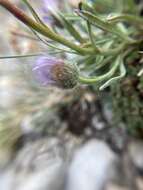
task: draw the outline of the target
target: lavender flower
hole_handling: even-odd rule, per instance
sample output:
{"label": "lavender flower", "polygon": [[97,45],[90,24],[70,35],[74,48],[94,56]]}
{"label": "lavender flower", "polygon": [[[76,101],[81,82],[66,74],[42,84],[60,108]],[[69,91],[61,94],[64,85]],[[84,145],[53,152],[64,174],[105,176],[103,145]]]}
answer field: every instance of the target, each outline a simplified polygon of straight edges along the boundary
{"label": "lavender flower", "polygon": [[78,73],[77,68],[73,65],[66,63],[62,60],[51,57],[39,57],[39,58],[33,68],[33,71],[37,80],[38,80],[41,85],[46,86],[53,85],[58,87],[67,89],[72,88],[76,86],[78,82]]}
{"label": "lavender flower", "polygon": [[40,11],[43,16],[42,17],[44,22],[50,25],[51,26],[55,25],[56,19],[53,14],[54,12],[58,12],[59,8],[60,2],[59,0],[42,0],[42,10]]}
{"label": "lavender flower", "polygon": [[58,2],[59,4],[58,0],[43,0],[43,3],[45,7],[45,9],[50,10],[50,9],[57,10],[58,8]]}

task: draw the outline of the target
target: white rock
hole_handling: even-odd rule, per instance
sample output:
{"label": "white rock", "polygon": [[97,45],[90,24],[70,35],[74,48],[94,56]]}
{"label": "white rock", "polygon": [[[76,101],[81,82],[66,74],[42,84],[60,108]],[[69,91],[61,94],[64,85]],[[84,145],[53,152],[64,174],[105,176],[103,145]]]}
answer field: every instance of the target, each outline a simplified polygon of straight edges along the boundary
{"label": "white rock", "polygon": [[63,190],[66,168],[66,164],[64,152],[62,145],[61,147],[61,143],[58,139],[54,138],[50,138],[52,139],[44,139],[33,142],[29,144],[21,150],[17,157],[15,161],[12,165],[4,174],[0,176],[0,190]]}
{"label": "white rock", "polygon": [[66,186],[66,190],[101,190],[109,179],[113,174],[114,163],[116,159],[116,158],[115,154],[111,151],[107,144],[101,141],[97,140],[91,140],[78,150],[75,154],[72,162],[69,169],[68,177]]}

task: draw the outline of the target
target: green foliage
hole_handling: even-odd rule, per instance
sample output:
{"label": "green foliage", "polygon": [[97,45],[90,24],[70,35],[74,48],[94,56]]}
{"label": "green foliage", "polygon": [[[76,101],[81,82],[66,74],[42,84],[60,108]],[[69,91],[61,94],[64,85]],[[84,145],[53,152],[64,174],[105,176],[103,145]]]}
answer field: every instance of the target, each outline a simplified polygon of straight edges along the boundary
{"label": "green foliage", "polygon": [[139,53],[142,49],[143,43],[142,35],[143,31],[143,18],[140,16],[138,7],[134,0],[85,0],[80,3],[78,9],[72,11],[72,8],[66,7],[58,12],[51,11],[52,17],[59,23],[51,27],[46,23],[44,23],[32,6],[27,0],[23,0],[24,3],[33,15],[32,18],[28,16],[19,9],[14,9],[13,4],[8,1],[0,1],[0,4],[7,9],[20,20],[29,27],[30,30],[34,33],[35,37],[46,45],[49,53],[53,51],[60,56],[69,59],[68,62],[75,62],[79,72],[78,82],[81,84],[87,84],[102,90],[111,85],[111,89],[113,98],[113,103],[116,123],[124,122],[128,127],[129,131],[133,132],[142,129],[143,111],[142,99],[143,97],[143,84],[142,67],[139,63],[142,55]]}
{"label": "green foliage", "polygon": [[142,68],[142,62],[141,64],[140,59],[139,57],[131,61],[127,62],[126,61],[127,67],[127,75],[122,82],[117,85],[113,85],[112,88],[112,96],[114,112],[114,117],[115,126],[118,126],[121,122],[124,123],[127,129],[131,134],[143,137],[143,75],[139,76],[137,74]]}
{"label": "green foliage", "polygon": [[[12,3],[4,1],[2,5],[6,8],[20,20],[29,27],[37,38],[47,46],[54,51],[58,49],[58,53],[63,54],[69,53],[74,55],[74,60],[77,64],[77,66],[80,70],[79,83],[86,84],[90,84],[98,86],[101,84],[101,90],[110,85],[120,80],[124,77],[126,73],[125,58],[130,56],[134,52],[139,52],[139,47],[142,43],[142,40],[138,39],[137,36],[141,36],[142,32],[142,27],[143,19],[139,16],[137,6],[133,0],[121,1],[114,0],[92,1],[84,1],[79,4],[79,8],[74,12],[71,8],[65,7],[64,9],[64,13],[61,11],[55,13],[54,11],[50,10],[51,13],[58,22],[62,25],[62,29],[59,29],[58,26],[53,26],[53,29],[43,22],[39,15],[33,8],[29,1],[23,0],[23,2],[28,8],[33,15],[34,19],[26,15],[19,9],[14,9]],[[115,68],[114,62],[116,59],[121,60]],[[46,41],[50,38],[52,41],[49,43]],[[67,50],[62,47],[63,45],[67,47]],[[89,59],[91,61],[88,63]],[[67,36],[66,38],[63,36]]]}

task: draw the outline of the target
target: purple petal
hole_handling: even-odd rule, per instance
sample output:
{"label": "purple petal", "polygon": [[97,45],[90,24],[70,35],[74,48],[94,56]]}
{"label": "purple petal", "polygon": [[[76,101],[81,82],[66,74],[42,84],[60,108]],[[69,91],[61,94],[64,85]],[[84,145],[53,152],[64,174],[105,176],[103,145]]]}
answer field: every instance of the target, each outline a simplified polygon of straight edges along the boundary
{"label": "purple petal", "polygon": [[52,74],[52,69],[54,65],[61,64],[63,63],[62,60],[56,59],[52,57],[39,57],[37,61],[36,60],[36,64],[32,67],[34,68],[32,69],[36,79],[40,84],[45,86],[48,85],[56,85],[56,83],[53,79]]}
{"label": "purple petal", "polygon": [[62,60],[56,59],[52,57],[47,57],[41,56],[43,57],[39,57],[36,62],[36,65],[34,66],[39,66],[42,67],[40,66],[51,65],[59,64],[63,61]]}

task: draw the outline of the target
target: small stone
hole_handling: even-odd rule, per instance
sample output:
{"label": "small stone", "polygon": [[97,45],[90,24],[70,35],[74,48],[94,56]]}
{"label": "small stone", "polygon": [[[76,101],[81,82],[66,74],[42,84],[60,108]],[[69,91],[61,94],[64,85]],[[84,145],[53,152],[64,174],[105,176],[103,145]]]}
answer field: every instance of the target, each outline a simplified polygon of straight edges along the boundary
{"label": "small stone", "polygon": [[129,188],[121,186],[114,184],[108,184],[106,188],[104,189],[107,190],[131,190]]}
{"label": "small stone", "polygon": [[74,190],[72,189],[81,190],[100,190],[105,186],[107,181],[110,179],[113,174],[114,169],[114,165],[116,158],[115,154],[111,151],[107,144],[99,140],[92,140],[88,142],[84,145],[84,146],[78,149],[74,156],[70,166],[69,165],[69,170],[67,178],[66,190]]}
{"label": "small stone", "polygon": [[134,164],[138,169],[143,171],[143,142],[141,141],[134,141],[130,143],[128,148],[129,150],[129,154],[131,158],[131,159]]}
{"label": "small stone", "polygon": [[100,120],[97,116],[94,116],[92,119],[92,125],[95,129],[100,130],[104,129],[105,127],[105,122],[101,121]]}

